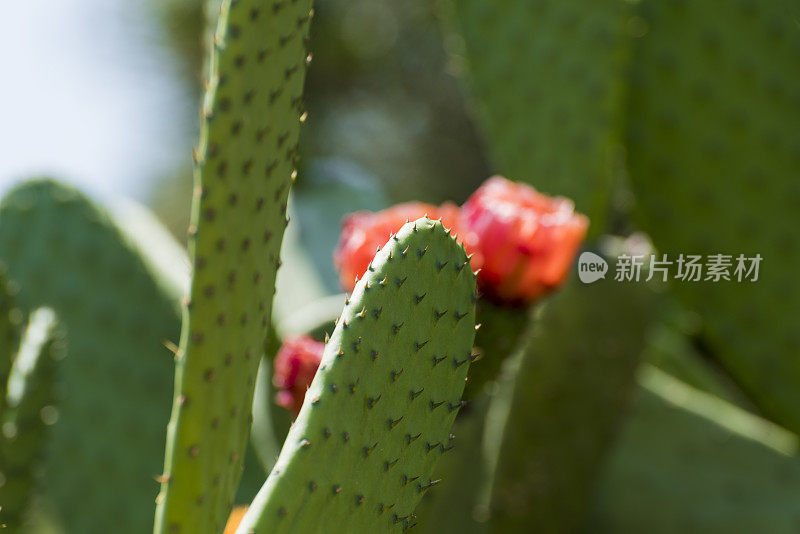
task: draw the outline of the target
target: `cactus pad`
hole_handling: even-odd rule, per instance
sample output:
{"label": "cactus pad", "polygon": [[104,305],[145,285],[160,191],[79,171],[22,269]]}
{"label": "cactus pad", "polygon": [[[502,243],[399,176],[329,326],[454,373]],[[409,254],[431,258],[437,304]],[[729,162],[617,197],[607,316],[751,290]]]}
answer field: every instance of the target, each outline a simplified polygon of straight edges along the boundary
{"label": "cactus pad", "polygon": [[163,481],[156,518],[155,532],[203,533],[223,530],[240,478],[249,433],[254,384],[269,324],[281,243],[287,220],[286,204],[294,168],[306,58],[305,44],[310,18],[310,0],[230,0],[222,3],[207,85],[200,139],[195,155],[195,190],[190,237],[190,252],[194,266],[190,303],[185,314],[177,365],[173,413],[169,431]]}
{"label": "cactus pad", "polygon": [[527,182],[547,193],[568,196],[574,200],[578,209],[591,217],[593,231],[601,229],[616,161],[621,125],[619,114],[623,101],[623,74],[628,46],[626,26],[630,5],[623,0],[535,0],[504,0],[489,2],[482,0],[453,0],[454,20],[464,39],[468,84],[475,99],[478,118],[484,129],[489,150],[495,161],[496,171],[515,180]]}
{"label": "cactus pad", "polygon": [[9,192],[0,203],[0,258],[7,265],[9,281],[20,288],[17,299],[24,314],[44,305],[53,309],[66,333],[69,344],[66,357],[59,362],[54,384],[59,418],[47,433],[41,490],[52,503],[69,532],[143,532],[151,524],[153,496],[156,488],[153,478],[159,471],[169,410],[173,361],[163,342],[176,338],[178,331],[178,291],[155,274],[107,216],[74,189],[46,180],[33,180]]}
{"label": "cactus pad", "polygon": [[[649,30],[636,43],[631,86],[628,136],[630,173],[640,210],[641,220],[657,247],[674,261],[680,254],[731,255],[730,282],[677,282],[673,285],[681,302],[704,318],[707,338],[723,365],[764,414],[796,432],[800,430],[800,332],[797,328],[796,311],[800,305],[800,286],[796,280],[800,267],[800,254],[795,231],[800,190],[796,175],[800,164],[800,108],[797,104],[800,87],[797,65],[800,57],[800,33],[797,3],[780,0],[740,0],[723,9],[713,0],[644,1],[639,8],[642,21]],[[734,280],[738,254],[763,257],[757,282]]]}
{"label": "cactus pad", "polygon": [[[649,291],[644,287],[601,280],[591,285],[579,285],[576,281],[548,302],[528,334],[529,338],[517,360],[518,368],[507,378],[513,382],[501,388],[490,409],[490,418],[505,407],[508,413],[499,448],[490,442],[497,438],[487,431],[485,448],[497,455],[491,503],[491,528],[496,531],[520,532],[533,523],[546,532],[569,532],[581,524],[600,467],[635,383],[635,372],[644,343],[644,332],[648,325]],[[607,306],[614,305],[614,313],[609,313]],[[510,364],[503,372],[513,371]]]}
{"label": "cactus pad", "polygon": [[432,472],[440,456],[451,448],[450,428],[459,409],[474,337],[475,303],[475,279],[463,250],[438,223],[424,218],[406,225],[383,247],[350,298],[325,349],[320,368],[307,393],[301,412],[291,429],[277,463],[237,532],[380,532],[412,526],[414,508],[428,487],[437,484]]}

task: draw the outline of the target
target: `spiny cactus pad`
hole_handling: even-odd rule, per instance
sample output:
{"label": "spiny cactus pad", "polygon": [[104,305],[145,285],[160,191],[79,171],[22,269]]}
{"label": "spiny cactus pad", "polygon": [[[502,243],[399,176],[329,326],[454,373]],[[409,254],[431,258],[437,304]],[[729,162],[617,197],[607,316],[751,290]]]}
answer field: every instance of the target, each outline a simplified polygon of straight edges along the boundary
{"label": "spiny cactus pad", "polygon": [[[497,455],[491,502],[491,530],[499,532],[521,532],[533,523],[546,532],[569,532],[580,525],[600,466],[634,386],[635,372],[644,343],[644,333],[648,324],[649,293],[646,287],[601,280],[591,285],[571,284],[549,302],[535,322],[518,360],[518,367],[508,378],[514,387],[500,387],[489,413],[504,409],[509,413],[501,436],[485,435],[492,441],[502,437],[499,448],[488,441],[485,449]],[[614,313],[609,313],[608,305],[614,306]]]}
{"label": "spiny cactus pad", "polygon": [[196,154],[195,191],[189,249],[194,263],[190,303],[186,312],[177,362],[176,391],[168,440],[163,484],[156,516],[155,532],[203,533],[223,530],[239,480],[249,431],[254,383],[269,323],[281,242],[286,223],[286,204],[293,173],[306,60],[305,42],[310,20],[310,0],[230,0],[222,3],[203,111],[203,124]]}
{"label": "spiny cactus pad", "polygon": [[2,430],[0,437],[0,470],[2,482],[0,486],[0,524],[16,532],[22,526],[26,512],[34,494],[35,472],[41,459],[47,429],[42,414],[46,406],[53,414],[53,406],[56,402],[53,385],[55,376],[56,358],[64,354],[63,332],[58,332],[52,311],[43,309],[32,314],[31,322],[26,331],[19,354],[14,363],[9,396],[3,399]]}
{"label": "spiny cactus pad", "polygon": [[69,532],[143,532],[151,525],[155,485],[153,477],[160,469],[172,387],[172,357],[162,343],[176,337],[179,331],[177,291],[169,291],[167,281],[160,281],[105,214],[73,189],[44,179],[26,183],[8,193],[0,204],[0,258],[7,266],[9,280],[21,288],[16,298],[24,314],[44,305],[53,309],[65,329],[69,344],[67,356],[58,363],[56,382],[58,421],[49,429],[45,451],[42,492],[52,503]]}
{"label": "spiny cactus pad", "polygon": [[797,532],[800,507],[797,497],[800,487],[800,462],[797,457],[797,437],[722,400],[698,391],[663,373],[645,368],[641,381],[641,395],[635,411],[619,437],[617,446],[601,478],[591,521],[591,533],[641,532],[667,534],[678,532],[700,532],[712,534],[747,534],[766,530],[772,534],[787,534]]}
{"label": "spiny cactus pad", "polygon": [[595,230],[601,229],[615,166],[619,166],[620,111],[623,100],[623,73],[628,47],[626,26],[631,3],[621,0],[502,0],[491,2],[484,0],[453,0],[454,20],[464,39],[467,78],[497,171],[513,179],[530,183],[547,193],[567,196],[575,200],[577,209],[590,216]]}
{"label": "spiny cactus pad", "polygon": [[432,472],[440,456],[451,448],[450,428],[459,409],[474,337],[475,305],[475,279],[463,250],[439,223],[424,218],[407,224],[383,247],[350,298],[325,349],[320,368],[307,393],[301,412],[289,433],[277,463],[240,526],[238,533],[323,532],[381,532],[413,526],[413,510],[427,488],[437,484]]}
{"label": "spiny cactus pad", "polygon": [[[797,3],[783,0],[740,0],[723,9],[713,0],[642,1],[639,12],[648,30],[636,43],[631,84],[628,137],[630,174],[640,209],[641,221],[660,250],[676,260],[679,254],[731,255],[730,282],[676,282],[673,287],[685,306],[702,314],[711,345],[731,374],[764,413],[794,431],[800,431],[800,336],[795,315],[800,304],[800,251],[796,236],[797,207],[800,197],[797,177],[800,166],[800,108],[797,104],[800,87],[797,65],[800,57],[800,32]],[[735,282],[734,271],[739,254],[762,257],[758,281]]]}

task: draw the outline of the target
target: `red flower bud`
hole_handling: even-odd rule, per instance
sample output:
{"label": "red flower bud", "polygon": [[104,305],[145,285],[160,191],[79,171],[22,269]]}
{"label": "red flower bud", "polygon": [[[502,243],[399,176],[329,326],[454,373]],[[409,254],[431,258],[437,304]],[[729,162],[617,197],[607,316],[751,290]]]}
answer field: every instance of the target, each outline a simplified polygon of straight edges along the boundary
{"label": "red flower bud", "polygon": [[500,176],[494,176],[485,182],[462,207],[460,225],[466,232],[463,238],[466,249],[475,255],[471,264],[481,266],[478,280],[482,290],[489,295],[506,302],[531,302],[557,287],[564,279],[585,236],[589,223],[588,218],[574,212],[574,202],[562,197],[549,197],[526,185],[512,182]]}
{"label": "red flower bud", "polygon": [[446,228],[452,228],[471,257],[472,270],[480,269],[478,281],[482,291],[495,299],[506,302],[532,302],[555,288],[563,281],[587,231],[589,220],[583,215],[575,213],[572,201],[561,197],[549,197],[524,184],[518,184],[496,175],[486,181],[469,199],[461,209],[450,203],[440,207],[416,202],[401,204],[376,213],[363,211],[347,216],[343,222],[343,230],[333,258],[344,288],[353,290],[356,276],[362,277],[379,246],[383,246],[392,234],[398,231],[405,222],[424,216],[441,219]]}
{"label": "red flower bud", "polygon": [[431,219],[441,219],[446,228],[452,228],[453,224],[458,221],[458,209],[453,203],[447,203],[440,207],[418,202],[410,202],[397,205],[379,212],[360,211],[349,215],[343,219],[341,236],[334,254],[334,265],[339,272],[342,285],[346,290],[351,291],[355,285],[356,276],[363,277],[378,248],[383,246],[393,234],[397,232],[408,221],[413,221],[426,215]]}
{"label": "red flower bud", "polygon": [[321,360],[325,345],[316,341],[309,336],[298,336],[285,339],[274,360],[273,384],[278,390],[275,401],[279,405],[296,415],[298,414],[302,405],[306,391],[313,379]]}

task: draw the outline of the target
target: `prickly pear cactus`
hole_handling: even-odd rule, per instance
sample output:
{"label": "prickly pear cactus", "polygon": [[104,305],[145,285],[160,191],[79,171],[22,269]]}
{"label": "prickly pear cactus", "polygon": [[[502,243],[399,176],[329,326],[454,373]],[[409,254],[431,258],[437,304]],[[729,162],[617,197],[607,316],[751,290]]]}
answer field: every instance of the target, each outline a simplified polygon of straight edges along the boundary
{"label": "prickly pear cactus", "polygon": [[[800,286],[795,282],[800,265],[795,226],[800,188],[797,181],[800,153],[797,132],[800,125],[800,108],[793,99],[800,93],[800,78],[795,73],[800,50],[797,2],[741,0],[720,11],[718,3],[710,0],[642,1],[638,14],[647,30],[636,42],[631,79],[628,137],[630,174],[642,221],[657,247],[676,261],[679,254],[729,254],[731,282],[675,282],[674,289],[685,305],[703,315],[707,336],[723,364],[763,412],[796,432],[800,430],[800,338],[795,319],[800,302]],[[763,257],[757,282],[734,280],[738,254]]]}
{"label": "prickly pear cactus", "polygon": [[461,394],[471,358],[475,316],[475,279],[463,250],[439,223],[424,218],[405,225],[377,254],[366,275],[356,286],[325,349],[320,368],[307,393],[300,414],[291,429],[275,467],[239,527],[238,532],[378,532],[411,527],[414,523],[413,510],[427,489],[438,483],[432,472],[439,458],[451,448],[450,428],[461,405]]}
{"label": "prickly pear cactus", "polygon": [[43,309],[33,313],[11,373],[9,394],[2,399],[3,409],[1,421],[2,431],[0,438],[0,464],[2,472],[0,524],[15,531],[21,528],[33,495],[36,483],[35,472],[41,459],[47,424],[53,421],[47,418],[52,416],[56,402],[53,386],[56,368],[56,358],[63,356],[64,344],[62,335],[58,332],[52,311]]}
{"label": "prickly pear cactus", "polygon": [[628,51],[627,23],[631,4],[623,0],[588,1],[584,0],[504,0],[489,2],[482,0],[452,0],[453,19],[463,38],[463,55],[467,65],[467,82],[475,101],[477,118],[485,133],[486,141],[497,172],[534,185],[546,193],[564,195],[574,199],[578,209],[591,217],[593,232],[601,230],[613,180],[620,165],[621,108],[623,103],[624,73]]}
{"label": "prickly pear cactus", "polygon": [[594,533],[643,532],[662,534],[678,532],[700,532],[716,534],[744,534],[766,530],[776,534],[796,532],[800,504],[797,499],[800,482],[800,462],[796,456],[798,441],[796,436],[725,401],[694,389],[652,368],[645,368],[640,380],[641,394],[636,408],[619,437],[617,446],[600,480],[597,499],[589,525],[585,531]]}
{"label": "prickly pear cactus", "polygon": [[196,154],[195,193],[190,234],[190,252],[194,266],[190,301],[185,313],[177,366],[173,412],[170,424],[162,488],[158,501],[155,532],[219,532],[225,525],[239,481],[249,431],[254,384],[267,333],[283,232],[286,225],[286,203],[293,173],[306,58],[305,43],[310,16],[310,0],[276,0],[268,3],[254,0],[231,0],[222,3],[203,111],[203,124]]}
{"label": "prickly pear cactus", "polygon": [[[601,280],[591,285],[571,284],[548,302],[530,332],[521,353],[503,370],[510,373],[490,408],[489,417],[501,422],[497,431],[487,428],[485,448],[496,461],[491,502],[491,530],[499,532],[522,532],[530,525],[537,525],[545,532],[570,532],[581,524],[601,462],[615,433],[622,411],[630,397],[648,323],[649,294],[646,288]],[[610,314],[604,305],[614,302],[615,312]]]}
{"label": "prickly pear cactus", "polygon": [[178,335],[178,295],[180,290],[156,272],[105,214],[74,189],[46,180],[30,181],[8,193],[0,203],[0,258],[7,266],[9,281],[20,288],[17,299],[23,314],[44,306],[53,308],[68,336],[69,352],[59,363],[54,381],[58,418],[45,437],[41,492],[53,505],[67,530],[86,533],[118,531],[123,524],[128,532],[142,532],[150,523],[154,488],[153,474],[159,471],[171,392],[172,356],[162,344]]}

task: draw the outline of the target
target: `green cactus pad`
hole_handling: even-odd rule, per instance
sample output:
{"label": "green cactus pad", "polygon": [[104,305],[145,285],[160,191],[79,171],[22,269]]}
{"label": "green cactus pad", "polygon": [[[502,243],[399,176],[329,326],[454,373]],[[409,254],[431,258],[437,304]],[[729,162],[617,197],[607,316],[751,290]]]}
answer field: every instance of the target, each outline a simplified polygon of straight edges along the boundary
{"label": "green cactus pad", "polygon": [[379,251],[364,278],[356,286],[325,349],[320,368],[307,393],[300,414],[291,429],[275,467],[240,526],[238,532],[304,532],[382,532],[409,527],[415,522],[412,512],[426,490],[437,483],[432,472],[440,456],[451,448],[450,428],[459,409],[474,337],[475,305],[475,279],[463,250],[440,224],[424,218],[406,225]]}
{"label": "green cactus pad", "polygon": [[[648,31],[637,41],[631,84],[628,138],[630,172],[643,224],[660,250],[676,260],[679,254],[731,254],[730,282],[675,282],[673,287],[685,305],[703,317],[709,342],[723,364],[763,413],[796,432],[800,431],[800,336],[795,315],[800,305],[800,249],[797,245],[796,226],[800,186],[797,179],[800,162],[800,108],[797,104],[800,84],[797,68],[800,46],[797,3],[781,0],[741,0],[721,10],[719,3],[711,0],[642,1],[639,14]],[[737,255],[762,256],[758,282],[734,281]]]}
{"label": "green cactus pad", "polygon": [[575,281],[549,302],[533,325],[521,354],[503,370],[508,374],[490,408],[489,417],[502,421],[496,414],[503,411],[508,413],[504,427],[495,432],[488,423],[485,449],[497,458],[491,500],[491,530],[499,532],[524,532],[529,525],[537,525],[545,532],[569,532],[581,523],[599,469],[635,383],[635,372],[644,343],[644,333],[648,325],[649,292],[645,286],[602,280],[586,286]]}
{"label": "green cactus pad", "polygon": [[699,532],[711,534],[748,534],[756,532],[779,534],[797,532],[800,513],[800,462],[797,457],[798,441],[796,436],[725,401],[697,390],[651,367],[642,369],[642,392],[636,410],[619,437],[618,444],[600,481],[594,511],[585,533],[635,533],[672,534],[676,532]]}
{"label": "green cactus pad", "polygon": [[7,265],[9,280],[19,287],[18,302],[23,313],[46,305],[54,310],[69,339],[68,355],[59,363],[55,382],[58,416],[46,439],[41,491],[54,507],[69,532],[144,532],[151,523],[155,484],[153,477],[159,473],[172,387],[172,357],[163,342],[176,338],[179,330],[178,309],[179,289],[155,272],[106,215],[73,189],[44,179],[25,183],[7,194],[0,205],[0,258]]}
{"label": "green cactus pad", "polygon": [[0,437],[0,467],[2,482],[0,486],[0,524],[15,531],[20,528],[34,492],[35,471],[42,454],[48,414],[53,414],[56,402],[53,385],[57,358],[63,356],[64,346],[62,333],[58,332],[53,312],[49,310],[38,310],[31,315],[31,321],[25,333],[19,353],[12,370],[8,397],[2,400],[7,403],[1,420],[2,430]]}
{"label": "green cactus pad", "polygon": [[255,378],[267,334],[283,233],[286,225],[286,203],[293,174],[306,61],[305,42],[310,20],[310,0],[235,0],[222,3],[203,111],[203,124],[196,154],[195,190],[190,237],[190,252],[194,266],[190,303],[184,317],[177,367],[173,413],[169,431],[164,476],[156,517],[155,532],[205,533],[223,530],[239,482],[249,431]]}
{"label": "green cactus pad", "polygon": [[463,37],[468,81],[496,170],[512,179],[529,183],[547,193],[567,196],[575,200],[577,208],[591,217],[593,231],[601,229],[615,169],[619,167],[620,110],[623,102],[623,74],[628,46],[627,25],[631,3],[621,0],[502,0],[491,2],[484,0],[453,0],[456,25]]}

